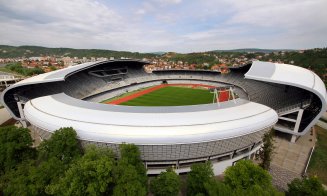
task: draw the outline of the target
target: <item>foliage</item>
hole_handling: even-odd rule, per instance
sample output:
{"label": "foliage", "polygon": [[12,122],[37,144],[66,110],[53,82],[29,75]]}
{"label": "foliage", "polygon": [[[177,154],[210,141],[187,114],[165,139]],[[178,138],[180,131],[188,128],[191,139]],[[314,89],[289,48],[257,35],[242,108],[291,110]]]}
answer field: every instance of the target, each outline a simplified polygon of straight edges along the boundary
{"label": "foliage", "polygon": [[47,193],[57,195],[98,195],[109,194],[114,183],[113,178],[114,156],[111,150],[106,149],[96,148],[94,146],[87,148],[86,153],[74,163],[71,166],[65,173],[63,177],[60,178],[58,182],[51,185],[47,187]]}
{"label": "foliage", "polygon": [[[38,160],[29,160],[25,158],[23,163],[19,165],[16,169],[12,169],[6,172],[4,176],[1,179],[1,188],[6,193],[10,195],[45,195],[45,187],[50,184],[56,182],[59,178],[69,167],[69,163],[81,155],[81,151],[77,142],[76,133],[72,128],[63,128],[56,131],[50,139],[42,142],[39,149],[39,156]],[[13,127],[12,130],[18,130],[22,128]]]}
{"label": "foliage", "polygon": [[32,143],[33,141],[31,137],[28,129],[22,128],[17,128],[13,126],[9,126],[7,127],[1,127],[0,130],[0,172],[2,173],[6,171],[16,167],[17,165],[25,160],[27,160],[32,158],[36,155],[36,151],[32,148]]}
{"label": "foliage", "polygon": [[317,177],[308,177],[310,178],[305,178],[301,180],[297,178],[298,179],[294,179],[289,185],[288,183],[288,190],[287,195],[294,196],[320,196],[327,195],[327,191],[323,188],[321,183],[318,179]]}
{"label": "foliage", "polygon": [[174,55],[170,55],[172,56],[168,59],[171,61],[176,62],[180,61],[187,62],[190,64],[204,65],[202,64],[207,63],[210,65],[213,65],[218,63],[219,61],[212,55],[205,55],[202,53],[196,53],[182,54],[178,54],[174,53]]}
{"label": "foliage", "polygon": [[75,158],[81,155],[82,151],[80,145],[78,141],[76,131],[72,128],[60,128],[60,129],[54,132],[49,140],[46,140],[41,143],[38,149],[39,151],[39,159],[42,160],[46,160],[53,157],[57,158],[65,163],[68,163]]}
{"label": "foliage", "polygon": [[222,195],[234,196],[236,194],[232,191],[234,190],[229,186],[222,182],[217,180],[212,179],[203,184],[205,185],[204,186],[206,194],[207,195],[211,196]]}
{"label": "foliage", "polygon": [[34,187],[27,186],[30,185],[34,184],[30,182],[30,178],[29,177],[33,167],[34,167],[34,162],[32,161],[25,161],[20,164],[14,169],[8,170],[5,174],[1,176],[0,183],[0,189],[3,193],[5,195],[23,195],[21,196],[28,195],[32,195]]}
{"label": "foliage", "polygon": [[148,58],[157,56],[156,54],[146,53],[131,52],[121,51],[106,50],[94,49],[83,49],[61,48],[50,48],[35,46],[17,46],[19,47],[12,46],[0,45],[0,50],[7,52],[0,52],[0,58],[7,58],[24,57],[47,56],[65,56],[76,57],[80,58],[85,57],[89,58],[92,57],[104,57],[111,58],[109,57],[119,58],[124,57],[141,59],[144,58]]}
{"label": "foliage", "polygon": [[54,66],[51,66],[49,67],[51,71],[54,71],[58,69]]}
{"label": "foliage", "polygon": [[36,150],[31,148],[32,140],[27,129],[12,127],[0,128],[0,141],[1,163],[4,168],[0,177],[0,193],[7,195],[46,195],[50,194],[55,195],[146,195],[147,191],[147,178],[145,168],[140,158],[140,153],[137,147],[131,144],[125,144],[121,146],[121,158],[118,162],[111,150],[93,147],[87,148],[85,154],[83,155],[78,141],[76,132],[71,128],[62,128],[56,131],[49,140],[43,141],[37,149],[39,156],[36,156]]}
{"label": "foliage", "polygon": [[205,184],[211,181],[214,175],[211,162],[207,162],[205,163],[198,163],[194,164],[191,166],[191,170],[187,176],[187,194],[190,195],[205,194],[206,190],[205,189]]}
{"label": "foliage", "polygon": [[27,68],[22,66],[21,63],[10,63],[12,64],[8,64],[5,66],[6,68],[7,69],[20,74],[26,76],[38,75],[39,74],[44,73],[44,72],[41,68],[37,67],[33,68]]}
{"label": "foliage", "polygon": [[24,162],[17,167],[17,169],[13,169],[7,172],[1,179],[1,189],[4,190],[4,193],[10,195],[45,195],[45,187],[49,184],[55,182],[62,173],[68,168],[68,164],[63,164],[63,162],[55,158],[52,158],[47,161],[43,162],[39,165],[34,161],[28,161]]}
{"label": "foliage", "polygon": [[258,185],[256,185],[252,186],[247,189],[240,189],[242,188],[233,189],[228,185],[220,181],[216,180],[211,180],[210,182],[205,184],[206,191],[206,195],[211,196],[227,195],[230,196],[249,195],[251,196],[253,195],[268,196],[272,195],[276,196],[285,194],[278,192],[274,189],[267,189]]}
{"label": "foliage", "polygon": [[120,147],[120,152],[121,156],[120,161],[121,164],[131,165],[134,166],[137,171],[139,176],[140,176],[140,180],[143,185],[146,185],[148,180],[146,174],[146,170],[143,163],[141,159],[141,154],[137,146],[133,144],[121,144]]}
{"label": "foliage", "polygon": [[136,168],[136,167],[130,164],[127,164],[125,160],[119,160],[118,164],[116,167],[114,172],[115,186],[113,190],[113,195],[116,196],[124,195],[129,196],[139,196],[146,195],[147,191],[146,185],[142,183],[141,177],[145,178],[137,173],[139,172]]}
{"label": "foliage", "polygon": [[165,171],[167,172],[161,172],[160,175],[151,181],[150,188],[151,192],[156,196],[176,196],[178,195],[181,184],[180,178],[179,178],[178,174],[175,173],[172,168],[169,168]]}
{"label": "foliage", "polygon": [[236,163],[236,165],[228,167],[225,171],[225,175],[224,179],[226,184],[230,186],[233,189],[248,189],[255,185],[257,185],[265,189],[269,189],[272,188],[271,180],[272,178],[268,172],[262,168],[252,163],[252,161],[248,160],[241,160]]}
{"label": "foliage", "polygon": [[327,131],[324,129],[317,126],[316,125],[315,129],[317,136],[317,140],[316,145],[311,158],[309,165],[308,173],[311,175],[317,175],[322,182],[322,183],[327,184],[327,174],[326,170],[327,166]]}
{"label": "foliage", "polygon": [[272,156],[274,152],[274,142],[273,135],[274,137],[274,132],[273,130],[269,130],[271,131],[265,133],[263,137],[263,148],[262,146],[263,151],[261,152],[259,156],[260,156],[262,162],[260,164],[261,167],[266,170],[269,170],[271,161],[272,160]]}
{"label": "foliage", "polygon": [[130,144],[122,144],[120,147],[120,152],[121,156],[116,167],[114,171],[115,186],[113,191],[113,195],[131,195],[129,196],[136,195],[134,196],[141,195],[146,195],[147,191],[147,181],[146,170],[142,162],[140,156],[140,152],[136,145]]}

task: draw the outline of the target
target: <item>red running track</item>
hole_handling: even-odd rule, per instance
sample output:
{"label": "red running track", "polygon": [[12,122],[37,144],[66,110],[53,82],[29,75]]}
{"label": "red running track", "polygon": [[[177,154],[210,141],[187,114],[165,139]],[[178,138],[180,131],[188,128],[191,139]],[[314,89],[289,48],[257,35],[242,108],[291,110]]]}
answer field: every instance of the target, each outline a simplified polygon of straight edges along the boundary
{"label": "red running track", "polygon": [[207,85],[201,84],[162,84],[157,86],[156,86],[143,90],[119,99],[107,102],[104,103],[108,104],[112,104],[117,105],[123,103],[141,96],[157,90],[168,86],[192,86],[190,87],[195,88],[199,86],[202,87],[210,88],[214,88],[214,86]]}

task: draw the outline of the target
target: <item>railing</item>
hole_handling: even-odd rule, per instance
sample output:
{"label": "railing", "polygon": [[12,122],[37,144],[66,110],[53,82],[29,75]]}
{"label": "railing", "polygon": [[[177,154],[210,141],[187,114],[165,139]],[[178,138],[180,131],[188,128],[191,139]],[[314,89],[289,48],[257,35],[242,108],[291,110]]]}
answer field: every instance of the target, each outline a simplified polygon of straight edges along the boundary
{"label": "railing", "polygon": [[276,109],[277,113],[281,113],[285,112],[298,108],[304,107],[310,105],[311,101],[310,99],[303,101],[299,103],[288,106],[277,110]]}
{"label": "railing", "polygon": [[4,80],[15,79],[15,76],[11,75],[0,75],[0,80]]}
{"label": "railing", "polygon": [[306,166],[304,172],[303,171],[303,176],[306,176],[307,171],[311,158],[315,148],[315,146],[313,146],[310,153]]}

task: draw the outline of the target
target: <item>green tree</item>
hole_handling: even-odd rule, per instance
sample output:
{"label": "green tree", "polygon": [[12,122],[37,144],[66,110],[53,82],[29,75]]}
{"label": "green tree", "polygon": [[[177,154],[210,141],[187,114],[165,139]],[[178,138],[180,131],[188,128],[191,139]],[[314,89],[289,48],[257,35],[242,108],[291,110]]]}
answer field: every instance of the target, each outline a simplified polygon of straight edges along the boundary
{"label": "green tree", "polygon": [[28,195],[33,195],[32,191],[28,185],[32,184],[29,177],[30,175],[31,168],[34,166],[34,162],[30,160],[31,161],[25,161],[20,164],[14,169],[8,170],[5,174],[1,176],[0,181],[0,189],[4,196],[5,195],[19,195],[23,196]]}
{"label": "green tree", "polygon": [[121,155],[114,172],[115,180],[115,186],[113,191],[113,195],[129,195],[133,196],[142,195],[146,195],[147,191],[147,181],[146,170],[141,160],[140,156],[140,152],[137,146],[133,144],[122,144],[120,147],[120,155]]}
{"label": "green tree", "polygon": [[52,66],[49,67],[51,71],[54,71],[58,69],[56,67],[52,65]]}
{"label": "green tree", "polygon": [[38,167],[36,161],[26,161],[21,164],[15,169],[8,171],[5,175],[1,177],[1,189],[4,191],[5,195],[46,195],[45,190],[46,186],[58,180],[59,176],[63,174],[68,166],[67,164],[63,164],[63,162],[53,157],[49,161],[42,162]]}
{"label": "green tree", "polygon": [[187,194],[190,195],[205,194],[206,192],[205,188],[205,184],[210,182],[212,179],[214,175],[211,162],[208,162],[204,163],[198,163],[194,164],[191,166],[191,170],[187,176]]}
{"label": "green tree", "polygon": [[32,148],[32,143],[33,141],[31,137],[28,129],[24,128],[18,128],[14,126],[8,126],[6,127],[1,127],[0,130],[0,174],[17,166],[21,162],[35,157],[36,153],[35,149]]}
{"label": "green tree", "polygon": [[150,188],[151,192],[156,196],[176,196],[178,195],[181,184],[180,178],[179,178],[178,174],[175,173],[172,168],[169,168],[165,171],[167,172],[161,172],[160,175],[151,181]]}
{"label": "green tree", "polygon": [[226,183],[216,180],[212,179],[210,182],[205,184],[206,194],[204,195],[213,196],[217,196],[221,195],[225,196],[238,196],[247,195],[251,196],[255,195],[266,196],[275,196],[284,195],[284,194],[274,189],[262,187],[258,185],[254,185],[246,189],[238,188],[232,188],[228,185]]}
{"label": "green tree", "polygon": [[241,160],[236,163],[236,165],[228,167],[225,171],[225,175],[224,179],[225,183],[231,187],[233,189],[248,189],[255,185],[257,185],[263,188],[272,188],[271,179],[272,179],[270,175],[267,171],[260,167],[256,165],[249,160]]}
{"label": "green tree", "polygon": [[[231,187],[220,181],[213,179],[211,179],[211,180],[205,183],[204,184],[206,195],[211,196],[220,196],[218,195],[226,196],[224,195],[232,196],[236,195]],[[240,193],[239,195],[241,195]]]}
{"label": "green tree", "polygon": [[144,185],[140,179],[140,176],[135,166],[128,164],[123,160],[119,160],[117,167],[115,169],[114,173],[115,179],[114,177],[115,185],[113,191],[113,195],[115,196],[119,196],[123,195],[128,196],[142,196],[147,194],[147,190],[146,185]]}
{"label": "green tree", "polygon": [[121,145],[120,146],[120,153],[121,157],[120,159],[121,163],[132,165],[134,166],[137,171],[137,172],[140,177],[140,182],[145,186],[147,186],[148,179],[146,173],[146,169],[141,159],[141,154],[137,146],[133,144],[123,144]]}
{"label": "green tree", "polygon": [[77,138],[77,135],[74,129],[70,127],[71,128],[61,128],[58,130],[56,130],[49,140],[46,140],[41,143],[38,149],[39,151],[39,159],[42,160],[46,160],[52,157],[56,157],[57,158],[65,163],[68,163],[75,158],[80,156],[82,152],[79,142]]}
{"label": "green tree", "polygon": [[263,149],[259,156],[262,162],[260,164],[261,167],[266,170],[269,170],[271,161],[272,160],[272,156],[274,152],[274,141],[273,137],[274,135],[274,131],[272,130],[270,131],[265,133],[263,137]]}
{"label": "green tree", "polygon": [[318,179],[317,177],[311,177],[307,178],[303,178],[302,180],[297,178],[293,180],[289,185],[288,183],[288,190],[287,195],[292,196],[325,196],[327,195],[327,191],[325,190],[324,189],[321,183]]}
{"label": "green tree", "polygon": [[77,141],[76,132],[70,128],[64,128],[56,131],[49,140],[46,140],[42,142],[39,148],[40,149],[39,158],[37,161],[29,161],[25,159],[23,163],[17,169],[13,169],[7,172],[1,179],[1,186],[5,193],[9,195],[46,195],[45,189],[47,185],[56,183],[69,167],[72,161],[81,156],[81,151]]}
{"label": "green tree", "polygon": [[61,195],[105,195],[109,194],[112,190],[113,182],[113,170],[115,162],[114,160],[114,156],[111,150],[107,149],[98,148],[91,146],[86,149],[86,153],[74,163],[71,166],[65,173],[63,177],[61,177],[57,183],[54,183],[47,187],[46,191],[48,194]]}

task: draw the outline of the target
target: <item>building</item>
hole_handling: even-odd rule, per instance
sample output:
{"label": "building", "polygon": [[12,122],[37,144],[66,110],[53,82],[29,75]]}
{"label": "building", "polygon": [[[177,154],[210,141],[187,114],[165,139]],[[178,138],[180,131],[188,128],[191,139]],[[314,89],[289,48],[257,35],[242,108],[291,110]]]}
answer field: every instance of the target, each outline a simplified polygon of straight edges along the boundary
{"label": "building", "polygon": [[[118,154],[119,143],[135,143],[141,151],[141,157],[148,170],[148,174],[158,174],[166,168],[172,166],[176,168],[176,172],[183,173],[190,171],[191,164],[199,162],[212,161],[215,175],[223,173],[226,167],[232,165],[238,160],[252,158],[261,147],[263,134],[272,128],[292,135],[292,141],[308,132],[326,110],[326,89],[324,84],[318,76],[309,70],[290,65],[256,61],[248,65],[230,68],[229,73],[225,74],[215,71],[193,70],[156,70],[151,73],[145,72],[143,68],[148,62],[133,60],[110,60],[112,61],[91,62],[82,64],[29,78],[11,86],[4,91],[1,97],[1,102],[10,112],[13,117],[38,132],[42,139],[50,138],[53,132],[61,127],[73,127],[77,132],[79,139],[83,145],[93,144],[111,148]],[[161,84],[162,82],[173,83],[205,84],[217,86],[232,85],[238,97],[235,101],[229,101],[218,104],[210,104],[187,106],[165,107],[140,107],[109,105],[98,103],[102,100],[145,87]]]}

